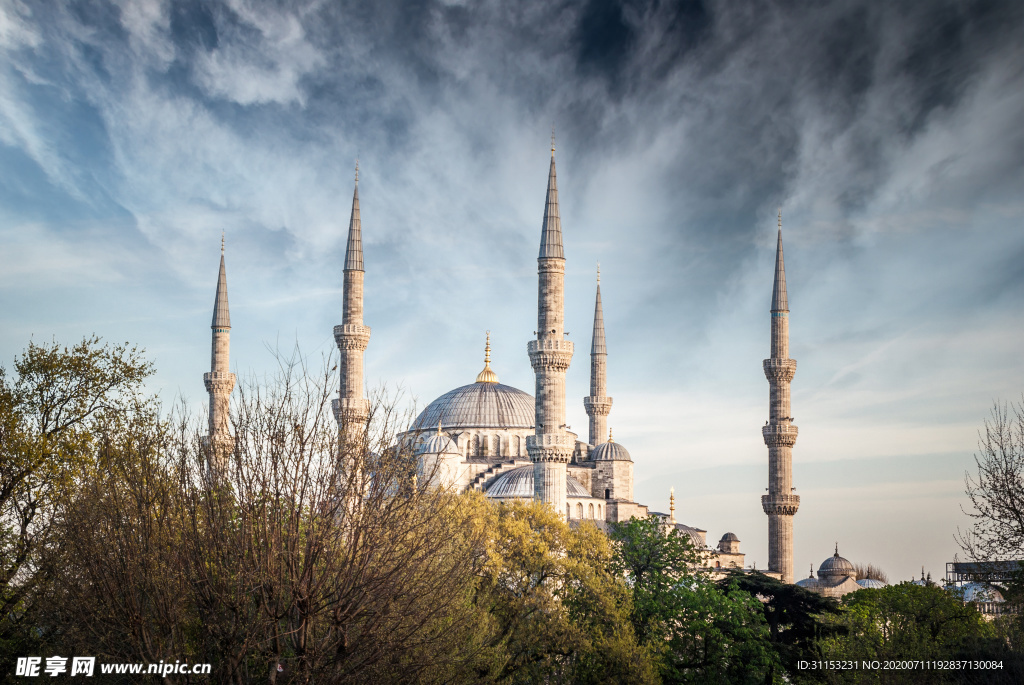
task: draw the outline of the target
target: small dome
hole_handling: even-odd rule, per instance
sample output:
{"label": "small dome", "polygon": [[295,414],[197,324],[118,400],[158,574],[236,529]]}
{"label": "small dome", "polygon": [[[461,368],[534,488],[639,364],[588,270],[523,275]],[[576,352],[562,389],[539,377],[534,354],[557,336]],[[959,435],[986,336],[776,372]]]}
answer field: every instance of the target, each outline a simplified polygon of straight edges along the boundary
{"label": "small dome", "polygon": [[887,586],[887,584],[879,580],[872,578],[865,578],[856,581],[862,588],[869,589],[878,589],[883,588]]}
{"label": "small dome", "polygon": [[973,582],[965,585],[958,589],[958,593],[962,595],[963,601],[968,602],[1005,602],[1004,598],[999,590],[992,586],[984,583],[977,582]]}
{"label": "small dome", "polygon": [[596,446],[591,452],[590,459],[597,461],[632,461],[627,449],[619,443],[610,440]]}
{"label": "small dome", "polygon": [[796,582],[795,584],[807,590],[816,590],[820,588],[820,582],[812,576],[813,577],[806,578]]}
{"label": "small dome", "polygon": [[852,563],[838,554],[838,548],[836,547],[835,555],[827,559],[819,566],[818,573],[819,578],[823,581],[837,581],[845,577],[855,578],[856,573]]}
{"label": "small dome", "polygon": [[[495,499],[515,498],[524,499],[532,499],[534,495],[534,465],[529,465],[513,469],[499,476],[486,491],[487,497]],[[592,498],[590,492],[571,475],[566,475],[566,482],[567,497],[576,498]]]}
{"label": "small dome", "polygon": [[439,434],[435,434],[426,439],[416,450],[416,454],[460,454],[455,442],[447,436]]}
{"label": "small dome", "polygon": [[732,532],[728,532],[722,536],[720,542],[740,542],[739,538]]}

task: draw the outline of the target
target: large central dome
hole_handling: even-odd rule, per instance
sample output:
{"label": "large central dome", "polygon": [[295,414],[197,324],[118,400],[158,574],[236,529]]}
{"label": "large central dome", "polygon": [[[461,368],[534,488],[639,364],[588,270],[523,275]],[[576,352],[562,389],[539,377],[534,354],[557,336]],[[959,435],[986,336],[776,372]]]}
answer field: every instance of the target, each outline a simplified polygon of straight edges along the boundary
{"label": "large central dome", "polygon": [[419,415],[413,423],[412,430],[437,429],[439,422],[442,430],[474,428],[489,428],[530,429],[534,428],[534,397],[513,387],[494,382],[476,382],[452,390],[435,399]]}

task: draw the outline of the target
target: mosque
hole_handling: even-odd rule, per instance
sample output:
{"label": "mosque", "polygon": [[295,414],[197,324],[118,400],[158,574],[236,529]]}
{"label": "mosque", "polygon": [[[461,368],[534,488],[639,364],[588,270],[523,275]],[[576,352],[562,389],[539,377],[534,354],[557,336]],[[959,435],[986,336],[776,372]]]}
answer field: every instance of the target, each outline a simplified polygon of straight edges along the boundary
{"label": "mosque", "polygon": [[[713,548],[706,542],[706,531],[675,522],[673,494],[669,515],[651,512],[647,505],[634,501],[634,460],[625,446],[615,440],[606,422],[613,403],[606,384],[607,351],[598,271],[590,355],[590,393],[582,399],[590,423],[586,441],[566,426],[565,378],[575,350],[564,329],[564,281],[566,260],[559,211],[554,144],[553,140],[538,258],[538,318],[536,338],[527,343],[527,353],[535,375],[534,395],[502,383],[491,366],[489,335],[486,342],[483,368],[473,382],[455,387],[428,404],[397,441],[415,455],[419,477],[431,486],[461,492],[477,490],[496,502],[533,498],[549,504],[572,524],[590,520],[598,525],[654,515],[689,538],[713,568],[744,567],[739,537],[727,531]],[[763,362],[770,387],[770,413],[762,432],[769,454],[769,488],[761,503],[769,519],[769,573],[792,583],[792,519],[800,502],[791,485],[791,449],[798,433],[790,415],[789,388],[797,363],[788,358],[788,308],[782,250],[781,213],[771,311],[771,357]],[[342,322],[333,329],[340,356],[339,396],[332,404],[342,435],[361,435],[371,414],[364,391],[363,358],[372,331],[363,321],[364,268],[357,168],[345,259]],[[213,341],[211,372],[203,376],[210,398],[208,445],[225,450],[234,443],[229,430],[228,399],[236,379],[228,369],[230,325],[223,244],[212,325]]]}

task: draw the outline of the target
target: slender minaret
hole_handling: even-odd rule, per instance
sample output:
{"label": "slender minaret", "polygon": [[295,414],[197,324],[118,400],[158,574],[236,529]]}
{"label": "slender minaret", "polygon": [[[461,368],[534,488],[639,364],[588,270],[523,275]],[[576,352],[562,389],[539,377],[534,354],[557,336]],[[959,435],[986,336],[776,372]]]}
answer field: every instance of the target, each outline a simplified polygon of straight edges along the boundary
{"label": "slender minaret", "polygon": [[797,437],[798,429],[792,422],[790,398],[790,383],[796,372],[796,361],[788,357],[788,308],[781,231],[781,210],[779,216],[777,253],[771,311],[771,358],[763,361],[763,369],[770,385],[770,408],[769,421],[761,430],[769,452],[769,481],[768,494],[762,496],[762,505],[769,522],[769,570],[781,573],[783,582],[792,583],[794,578],[792,520],[799,506],[799,496],[792,494],[792,449]]}
{"label": "slender minaret", "polygon": [[227,466],[226,462],[233,446],[233,439],[230,432],[229,413],[229,398],[236,381],[236,375],[229,372],[230,332],[230,321],[224,252],[224,238],[222,233],[221,257],[212,323],[211,371],[203,376],[204,384],[209,394],[209,430],[205,440],[211,471],[216,474],[224,474]]}
{"label": "slender minaret", "polygon": [[340,398],[334,402],[334,410],[344,441],[354,442],[363,436],[369,415],[369,402],[364,396],[364,366],[363,357],[369,341],[371,329],[363,324],[363,306],[364,272],[358,187],[359,166],[356,162],[355,183],[344,268],[343,323],[334,327],[334,335],[340,354]]}
{"label": "slender minaret", "polygon": [[612,403],[612,398],[607,396],[606,379],[607,350],[606,348],[600,285],[600,267],[598,263],[597,272],[597,285],[591,355],[590,395],[584,398],[584,406],[589,418],[589,443],[594,446],[604,442],[607,431],[607,419]]}
{"label": "slender minaret", "polygon": [[534,464],[535,498],[551,505],[560,515],[565,516],[567,464],[571,458],[575,440],[566,431],[565,377],[573,352],[573,343],[564,339],[564,284],[565,264],[557,194],[554,137],[552,133],[551,159],[541,242],[538,260],[539,284],[537,339],[528,342],[528,352],[535,375],[535,435],[527,437],[527,450]]}

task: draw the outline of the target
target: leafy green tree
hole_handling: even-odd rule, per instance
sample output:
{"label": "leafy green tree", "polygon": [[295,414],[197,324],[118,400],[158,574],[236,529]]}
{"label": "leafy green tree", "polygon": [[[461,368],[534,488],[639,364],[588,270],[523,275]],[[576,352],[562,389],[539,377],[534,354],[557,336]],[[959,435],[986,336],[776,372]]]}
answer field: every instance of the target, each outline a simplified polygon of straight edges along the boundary
{"label": "leafy green tree", "polygon": [[673,528],[665,527],[655,516],[644,519],[635,519],[612,526],[611,537],[616,546],[615,567],[631,586],[633,593],[632,621],[637,635],[658,656],[660,674],[667,682],[725,683],[769,683],[778,669],[778,656],[771,647],[768,627],[760,601],[734,584],[718,588],[709,578],[702,555],[686,537]]}
{"label": "leafy green tree", "polygon": [[723,589],[733,586],[759,599],[769,629],[770,641],[781,661],[781,665],[790,681],[818,680],[820,673],[798,669],[798,661],[819,659],[816,641],[841,631],[839,627],[821,625],[820,616],[839,613],[840,609],[837,601],[806,590],[795,584],[787,584],[763,574],[756,573],[733,573],[718,581],[718,586]]}
{"label": "leafy green tree", "polygon": [[489,678],[508,683],[561,682],[584,683],[654,683],[655,674],[649,653],[637,643],[630,620],[630,593],[625,583],[613,573],[613,553],[607,537],[593,525],[570,526],[542,502],[516,502],[505,505],[482,503],[483,519],[489,532],[489,562],[484,569],[477,601],[493,618],[496,627],[495,644],[501,649]]}
{"label": "leafy green tree", "polygon": [[31,342],[23,355],[15,360],[12,378],[0,367],[0,668],[8,669],[12,657],[25,652],[41,633],[31,625],[38,598],[46,591],[58,568],[60,542],[58,530],[62,507],[74,499],[82,483],[81,474],[96,457],[97,435],[116,424],[118,417],[145,410],[152,403],[142,395],[143,382],[154,371],[138,349],[122,345],[103,344],[98,337],[89,337],[71,348],[54,343],[39,345]]}
{"label": "leafy green tree", "polygon": [[[927,660],[977,657],[991,647],[990,641],[996,637],[996,628],[984,618],[976,608],[963,602],[952,593],[936,585],[921,585],[905,582],[894,586],[857,591],[843,598],[840,613],[822,617],[823,624],[841,628],[845,632],[821,639],[822,658],[837,660]],[[851,672],[831,675],[835,682],[878,682],[899,683],[922,682],[958,682],[962,675],[931,670],[927,673],[928,679],[922,680],[921,674],[910,671],[885,673]],[[988,675],[994,679],[1006,674],[993,672]]]}

